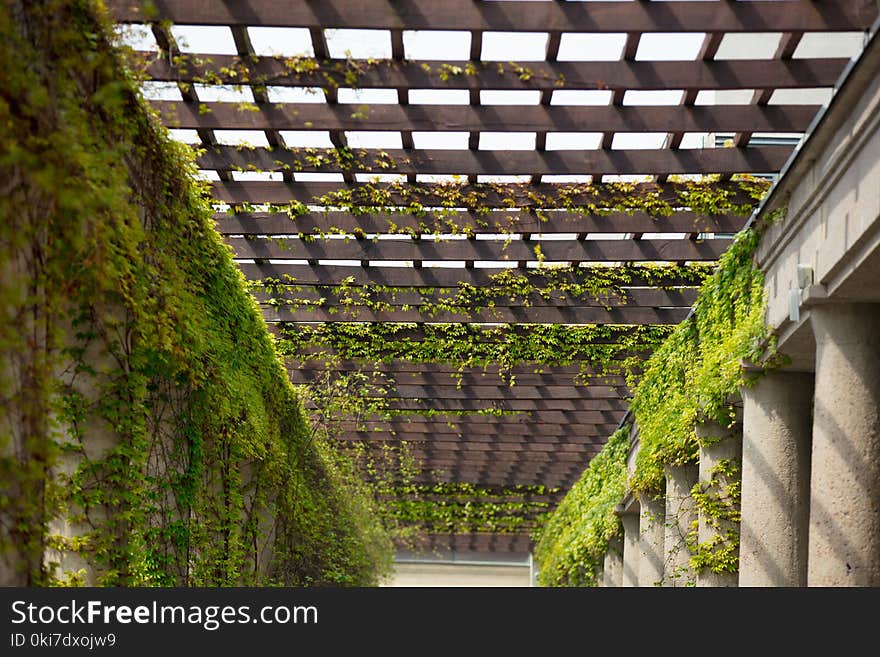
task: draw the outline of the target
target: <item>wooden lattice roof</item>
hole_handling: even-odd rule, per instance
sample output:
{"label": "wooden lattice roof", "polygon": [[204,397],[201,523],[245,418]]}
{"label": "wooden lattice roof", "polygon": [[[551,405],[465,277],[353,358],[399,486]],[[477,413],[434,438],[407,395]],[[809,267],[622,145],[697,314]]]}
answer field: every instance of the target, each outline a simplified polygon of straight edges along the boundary
{"label": "wooden lattice roof", "polygon": [[[669,325],[682,321],[697,294],[692,279],[631,279],[610,296],[553,293],[528,300],[496,298],[493,307],[425,314],[423,305],[463,285],[492,286],[493,275],[510,267],[540,283],[539,263],[597,264],[713,262],[722,254],[747,217],[731,213],[705,216],[679,203],[671,215],[657,217],[638,211],[584,212],[575,186],[589,180],[599,188],[604,176],[646,176],[633,190],[675,200],[678,174],[718,174],[718,186],[736,188],[732,175],[776,175],[791,153],[794,141],[756,137],[756,133],[804,133],[820,107],[813,96],[774,95],[777,90],[832,88],[849,59],[800,46],[815,33],[865,31],[878,14],[875,0],[824,2],[809,0],[605,1],[345,0],[153,0],[155,13],[145,12],[137,0],[110,0],[109,9],[120,23],[147,23],[160,51],[143,54],[148,78],[176,84],[180,99],[152,101],[168,127],[195,131],[200,149],[199,166],[213,175],[213,196],[230,210],[218,210],[217,223],[249,279],[295,282],[256,293],[270,323],[415,322],[414,335],[428,322],[600,325]],[[628,390],[622,378],[575,379],[590,365],[515,366],[516,385],[494,367],[459,370],[455,363],[418,363],[396,360],[376,368],[392,378],[387,406],[411,413],[350,428],[350,440],[411,442],[416,456],[445,479],[497,486],[541,484],[564,489],[572,484],[625,413]],[[469,60],[433,61],[409,60],[403,38],[406,30],[463,30],[470,34]],[[388,62],[331,57],[326,29],[387,30],[391,46]],[[546,34],[544,61],[481,61],[484,35],[499,31]],[[314,59],[256,55],[249,29],[258,27],[307,28]],[[181,53],[168,24],[229,27],[236,54]],[[583,61],[559,61],[560,45],[569,34],[619,33],[622,47],[615,62],[583,52]],[[696,56],[680,62],[639,56],[643,35],[702,33]],[[729,36],[779,33],[771,55],[753,58],[748,50],[718,58]],[[330,157],[285,141],[284,131],[321,131],[346,157]],[[399,132],[399,148],[344,148],[349,131]],[[534,146],[525,150],[481,149],[481,133],[534,133]],[[456,199],[477,195],[480,208],[449,204],[424,175],[462,175]],[[340,90],[352,87],[393,90],[395,103],[340,103]],[[410,103],[411,91],[464,89],[466,105]],[[254,102],[205,101],[204,88],[220,84],[243,85]],[[467,134],[461,148],[416,148],[413,133]],[[373,289],[382,307],[341,306],[339,285]],[[534,91],[535,104],[495,105],[481,102],[481,91]],[[615,134],[663,134],[662,148],[617,148]],[[676,105],[633,104],[627,92],[680,90]],[[266,145],[242,149],[217,137],[225,130],[257,131]],[[291,358],[293,383],[307,383],[326,367],[320,362]],[[606,104],[564,104],[557,93],[605,92]],[[496,538],[434,538],[433,543],[497,549]],[[278,101],[271,93],[284,88],[323,89],[317,98]],[[552,149],[575,133],[596,134],[596,148]],[[331,366],[341,373],[364,367],[357,360],[345,359]],[[521,176],[514,186],[486,182],[485,176]],[[413,212],[405,184],[418,188],[419,212]],[[489,409],[520,413],[494,416],[454,414]],[[398,175],[398,182],[364,180],[364,175]],[[731,91],[743,92],[747,102],[727,103]],[[700,147],[688,149],[688,135],[702,135]],[[576,183],[556,183],[555,176],[581,176]],[[318,180],[305,174],[336,174],[336,181]],[[257,181],[239,172],[273,172]],[[512,551],[522,537],[501,541]]]}

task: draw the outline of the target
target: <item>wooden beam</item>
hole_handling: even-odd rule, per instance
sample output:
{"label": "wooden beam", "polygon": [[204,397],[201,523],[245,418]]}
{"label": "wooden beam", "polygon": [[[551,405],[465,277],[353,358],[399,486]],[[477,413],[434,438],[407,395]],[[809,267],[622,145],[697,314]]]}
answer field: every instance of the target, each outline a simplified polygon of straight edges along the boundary
{"label": "wooden beam", "polygon": [[[513,298],[498,295],[491,300],[496,307],[560,308],[579,307],[593,307],[606,309],[610,307],[679,307],[690,308],[696,299],[697,288],[684,288],[669,290],[654,288],[624,289],[622,294],[593,295],[586,292],[578,297],[552,290],[544,296],[534,292],[525,298],[519,295]],[[317,304],[342,309],[344,305],[350,305],[354,308],[362,308],[363,304],[357,288],[347,288],[345,295],[334,288],[297,286],[293,291],[254,291],[254,297],[261,303],[276,302],[281,305]],[[416,306],[440,302],[449,303],[452,294],[439,294],[434,290],[427,289],[423,293],[407,290],[370,293],[369,298],[373,302],[394,308],[402,306]],[[345,304],[339,302],[345,297]]]}
{"label": "wooden beam", "polygon": [[410,540],[415,541],[418,550],[430,554],[437,554],[471,552],[490,554],[515,554],[523,558],[527,557],[531,549],[530,529],[519,532],[489,533],[481,534],[475,533],[441,534],[419,532],[417,536],[412,539],[407,538],[407,544],[401,544],[401,549],[408,550],[412,549]]}
{"label": "wooden beam", "polygon": [[424,449],[414,446],[411,452],[414,458],[429,464],[454,463],[459,466],[466,465],[481,465],[486,464],[492,467],[520,467],[524,469],[535,469],[539,468],[561,471],[565,471],[578,466],[583,469],[598,449],[590,449],[580,453],[557,453],[551,454],[537,450],[531,450],[527,452],[516,452],[505,450],[458,450]]}
{"label": "wooden beam", "polygon": [[599,325],[675,325],[684,320],[689,312],[689,307],[671,308],[620,307],[608,310],[601,308],[557,308],[553,307],[533,308],[502,307],[457,313],[451,312],[427,313],[416,310],[375,311],[367,309],[338,310],[333,307],[307,307],[265,306],[261,309],[265,321],[273,323],[284,322],[306,323],[311,322],[416,322],[433,321],[475,323],[498,322],[528,324]]}
{"label": "wooden beam", "polygon": [[[378,205],[386,207],[409,206],[412,201],[418,201],[425,207],[444,207],[449,205],[449,187],[429,184],[402,187],[398,184],[386,183],[296,182],[239,182],[217,181],[211,184],[211,193],[216,200],[233,204],[258,203],[288,204],[295,201],[318,205],[338,205],[345,199],[327,198],[328,195],[341,194],[350,198],[350,205],[374,208]],[[533,208],[545,210],[552,208],[569,209],[582,205],[597,204],[601,207],[602,199],[613,199],[620,194],[615,186],[607,184],[589,185],[540,183],[501,185],[484,184],[462,185],[456,188],[463,198],[474,197],[481,208]],[[689,191],[687,185],[671,183],[641,183],[628,186],[625,196],[651,194],[680,207],[684,202],[678,194]],[[711,184],[713,189],[731,191],[728,200],[732,203],[745,204],[756,203],[733,182],[720,182]],[[402,189],[407,193],[406,199],[400,195]]]}
{"label": "wooden beam", "polygon": [[578,262],[707,261],[716,260],[732,242],[728,237],[695,241],[684,239],[620,240],[560,240],[556,241],[498,240],[443,240],[425,239],[387,240],[317,239],[312,241],[295,238],[281,240],[237,238],[226,238],[227,243],[233,248],[236,258],[248,259],[304,260],[309,259],[391,261],[427,260],[432,261],[537,261],[543,259],[550,262]]}
{"label": "wooden beam", "polygon": [[447,469],[456,474],[468,472],[474,473],[482,471],[489,476],[506,476],[509,483],[540,484],[542,476],[551,473],[565,475],[581,472],[588,465],[590,458],[587,454],[577,463],[563,463],[559,464],[546,462],[526,463],[512,459],[503,460],[495,458],[495,454],[481,458],[470,458],[456,457],[429,459],[425,459],[422,466],[428,469]]}
{"label": "wooden beam", "polygon": [[606,426],[612,428],[602,439],[606,439],[618,424],[623,413],[619,411],[607,411],[592,410],[572,412],[550,411],[497,416],[487,415],[453,415],[439,414],[433,415],[411,414],[391,415],[389,420],[382,416],[373,416],[373,419],[360,423],[357,427],[368,427],[368,433],[372,433],[374,428],[390,426],[396,430],[408,431],[408,427],[414,427],[413,433],[431,433],[433,429],[421,431],[419,426],[441,428],[448,433],[459,432],[487,439],[493,435],[495,439],[502,440],[507,427],[513,430],[519,426],[534,427],[535,433],[532,440],[554,440],[559,436],[553,435],[543,435],[540,431],[541,427],[558,427],[564,431],[565,427]]}
{"label": "wooden beam", "polygon": [[518,364],[508,368],[503,368],[497,364],[465,367],[454,364],[430,363],[402,360],[375,363],[356,360],[345,360],[326,363],[312,360],[300,360],[294,355],[286,357],[291,375],[295,372],[299,382],[321,375],[329,371],[337,373],[364,372],[371,375],[375,373],[379,376],[425,376],[450,378],[467,377],[473,378],[492,377],[499,378],[505,376],[563,377],[569,380],[583,372],[588,375],[602,372],[587,363],[561,366],[538,363]]}
{"label": "wooden beam", "polygon": [[[782,60],[766,60],[547,62],[530,62],[525,65],[529,75],[518,74],[516,68],[504,63],[466,61],[456,62],[384,61],[374,66],[354,70],[359,88],[493,89],[582,90],[661,90],[665,89],[706,90],[764,88],[801,88],[833,86],[849,59],[841,58]],[[327,60],[313,72],[297,73],[282,59],[267,57],[242,58],[231,55],[215,55],[174,59],[156,58],[154,53],[145,52],[140,54],[148,63],[145,73],[150,78],[161,81],[214,83],[240,85],[243,78],[257,85],[336,88],[352,85],[345,76],[352,71],[347,60]],[[470,70],[469,74],[447,75],[449,69]]]}
{"label": "wooden beam", "polygon": [[513,478],[505,474],[493,474],[490,478],[481,468],[468,472],[457,473],[456,478],[447,471],[443,470],[416,477],[413,483],[430,483],[440,481],[457,481],[471,483],[478,485],[513,486],[524,484],[530,484],[569,489],[579,479],[580,473],[547,473],[540,477],[534,476],[525,480]]}
{"label": "wooden beam", "polygon": [[[435,338],[446,339],[450,332],[457,338],[461,338],[466,335],[468,340],[475,344],[484,343],[491,344],[508,341],[512,335],[527,337],[534,337],[536,331],[530,327],[512,325],[500,326],[470,326],[464,331],[462,327],[452,324],[436,324],[426,323],[421,325],[403,324],[397,326],[393,332],[388,331],[388,338],[397,341],[419,341],[429,338]],[[638,329],[631,327],[617,327],[611,330],[604,331],[592,340],[589,344],[603,344],[612,345],[617,344],[621,337],[635,333]],[[298,327],[287,327],[281,326],[275,332],[282,340],[287,332],[291,332],[296,335],[301,334],[302,329]]]}
{"label": "wooden beam", "polygon": [[624,395],[617,398],[595,399],[562,399],[558,400],[504,399],[390,399],[387,407],[389,411],[400,410],[423,412],[429,410],[440,412],[455,411],[527,411],[534,412],[555,411],[566,412],[564,411],[626,410],[627,406]]}
{"label": "wooden beam", "polygon": [[605,174],[699,174],[774,173],[779,171],[792,152],[794,146],[775,145],[736,148],[614,150],[610,149],[543,151],[451,150],[359,150],[356,160],[341,164],[334,158],[325,158],[316,165],[307,154],[286,149],[244,148],[233,146],[210,146],[196,157],[200,168],[221,171],[261,171],[350,172],[484,175]]}
{"label": "wooden beam", "polygon": [[[401,439],[407,441],[410,453],[428,458],[459,458],[467,460],[482,460],[496,456],[509,462],[517,462],[533,464],[544,463],[562,464],[573,462],[584,463],[585,456],[595,454],[602,446],[604,442],[593,438],[591,442],[570,443],[566,445],[546,443],[534,443],[523,440],[498,443],[484,442],[475,442],[426,439],[426,434],[415,434],[415,442],[411,442],[412,436]],[[369,448],[382,448],[382,442],[368,437],[362,440],[352,437],[351,441],[361,442]]]}
{"label": "wooden beam", "polygon": [[156,13],[145,10],[142,0],[108,0],[107,4],[112,16],[123,23],[165,20],[183,24],[270,26],[285,27],[389,29],[611,32],[770,31],[860,30],[869,27],[878,12],[874,0],[849,0],[845,2],[821,3],[804,0],[781,2],[722,2],[700,3],[676,1],[658,3],[614,2],[564,3],[535,1],[517,2],[511,0],[486,3],[469,0],[380,0],[367,3],[357,0],[324,0],[281,4],[275,0],[249,0],[245,2],[217,2],[210,0],[155,0]]}
{"label": "wooden beam", "polygon": [[421,399],[427,402],[442,400],[513,400],[520,401],[533,400],[537,401],[568,400],[582,401],[604,399],[624,399],[631,393],[625,386],[537,386],[533,387],[527,386],[496,386],[476,385],[463,389],[447,386],[424,386],[405,384],[399,384],[389,389],[385,399]]}
{"label": "wooden beam", "polygon": [[[453,288],[463,284],[485,287],[493,284],[493,276],[511,270],[499,268],[460,269],[432,267],[425,268],[324,265],[308,265],[264,262],[258,263],[239,262],[238,265],[247,279],[254,280],[272,279],[284,283],[299,285],[340,285],[345,281],[350,285],[383,285],[391,287],[430,287]],[[691,285],[693,280],[669,277],[649,282],[652,287]],[[511,273],[529,276],[532,284],[539,287],[546,284],[536,269],[514,269]],[[635,275],[629,284],[638,286],[649,284]],[[558,279],[578,283],[578,276],[569,276]],[[712,240],[719,243],[724,240]]]}
{"label": "wooden beam", "polygon": [[231,102],[191,103],[176,101],[150,101],[168,127],[197,129],[290,130],[467,131],[535,131],[716,132],[747,130],[762,132],[804,132],[820,107],[811,105],[773,106],[697,106],[681,107],[625,106],[621,107],[603,106],[590,107],[547,105],[526,106],[372,105],[353,113],[351,106],[319,103],[280,103],[259,105],[259,112]]}
{"label": "wooden beam", "polygon": [[654,217],[642,212],[614,212],[600,216],[564,211],[547,211],[540,218],[533,212],[515,212],[497,211],[481,215],[468,212],[428,213],[423,216],[401,213],[376,213],[355,215],[347,212],[328,212],[316,212],[294,217],[281,213],[244,213],[232,214],[220,213],[215,216],[217,230],[223,235],[290,235],[329,232],[333,229],[351,234],[356,231],[369,234],[409,231],[425,234],[453,232],[479,234],[518,233],[548,234],[557,233],[609,233],[650,232],[654,233],[737,232],[745,224],[747,217],[730,214],[705,216],[688,211],[680,211],[666,217]]}
{"label": "wooden beam", "polygon": [[408,422],[403,419],[384,422],[355,423],[349,422],[340,423],[339,429],[347,434],[357,433],[384,439],[393,438],[395,434],[423,434],[421,440],[436,441],[457,440],[461,438],[468,440],[473,439],[482,442],[504,441],[514,437],[528,437],[528,443],[540,443],[545,440],[554,443],[583,444],[582,443],[594,444],[596,435],[603,436],[602,441],[616,429],[614,424],[565,424],[498,422],[494,424],[484,423],[472,424],[459,422],[451,427],[444,422]]}

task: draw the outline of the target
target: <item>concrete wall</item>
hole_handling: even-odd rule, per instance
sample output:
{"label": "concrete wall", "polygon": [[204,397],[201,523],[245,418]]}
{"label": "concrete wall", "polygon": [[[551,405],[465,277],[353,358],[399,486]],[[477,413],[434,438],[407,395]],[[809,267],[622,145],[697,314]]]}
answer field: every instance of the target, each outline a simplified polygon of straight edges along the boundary
{"label": "concrete wall", "polygon": [[[880,74],[880,47],[873,43],[866,51],[857,69],[837,95],[824,120],[774,193],[771,207],[788,204],[787,216],[764,234],[757,256],[758,263],[767,274],[768,325],[782,329],[782,343],[793,337],[789,349],[798,364],[809,370],[813,359],[811,339],[798,333],[806,320],[807,309],[802,309],[799,319],[789,320],[792,294],[797,305],[816,294],[857,301],[880,301],[880,286],[876,285],[880,271]],[[804,285],[798,283],[798,265],[813,269],[813,280]]]}
{"label": "concrete wall", "polygon": [[394,574],[383,586],[391,587],[531,587],[529,564],[487,564],[443,563],[426,561],[428,562],[419,562],[395,563]]}
{"label": "concrete wall", "polygon": [[[764,585],[880,586],[880,284],[880,40],[874,38],[850,73],[815,130],[773,192],[763,216],[768,219],[773,209],[787,207],[787,214],[764,233],[756,259],[766,274],[767,322],[779,335],[779,350],[790,357],[789,372],[807,372],[813,385],[807,391],[785,390],[787,386],[807,384],[778,381],[749,392],[751,426],[744,458],[749,465],[743,481],[743,525],[750,528],[743,546],[741,584]],[[776,526],[783,511],[792,530],[780,532]],[[782,508],[799,499],[799,514]],[[760,460],[775,450],[775,462]],[[808,416],[812,397],[812,426]],[[764,497],[774,495],[774,504]]]}

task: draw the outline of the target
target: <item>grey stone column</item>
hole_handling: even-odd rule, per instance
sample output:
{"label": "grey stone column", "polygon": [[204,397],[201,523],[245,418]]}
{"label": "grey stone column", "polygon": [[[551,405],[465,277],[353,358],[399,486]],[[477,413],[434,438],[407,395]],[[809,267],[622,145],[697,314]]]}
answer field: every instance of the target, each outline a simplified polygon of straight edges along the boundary
{"label": "grey stone column", "polygon": [[807,581],[807,560],[810,484],[810,456],[812,436],[813,375],[809,373],[779,372],[765,373],[752,388],[743,388],[743,431],[740,569],[739,586],[805,586]]}
{"label": "grey stone column", "polygon": [[622,586],[623,580],[623,542],[615,539],[610,542],[605,555],[600,586],[607,587],[618,587]]}
{"label": "grey stone column", "polygon": [[695,581],[695,576],[689,564],[691,554],[686,544],[686,538],[697,519],[691,492],[699,477],[699,468],[695,465],[665,466],[666,480],[664,554],[665,555],[663,586],[682,587]]}
{"label": "grey stone column", "polygon": [[[742,446],[741,424],[736,424],[730,428],[725,428],[714,422],[704,422],[697,425],[697,435],[702,439],[717,439],[715,443],[700,448],[699,465],[699,481],[702,483],[710,481],[712,477],[712,471],[721,461],[734,460],[741,462]],[[715,573],[705,568],[697,573],[696,584],[702,587],[735,587],[738,583],[738,573]],[[722,519],[718,528],[712,526],[706,516],[698,510],[698,542],[703,543],[710,541],[717,535],[721,535],[729,529],[738,529],[737,524]],[[723,476],[722,483],[727,483]]]}
{"label": "grey stone column", "polygon": [[812,586],[880,586],[880,304],[834,304],[814,307],[811,311],[811,321],[817,344],[811,475],[811,489],[807,585]]}
{"label": "grey stone column", "polygon": [[627,513],[620,516],[624,530],[623,552],[622,587],[634,587],[638,586],[639,565],[639,513]]}
{"label": "grey stone column", "polygon": [[638,579],[639,586],[645,587],[656,586],[662,582],[664,569],[664,544],[665,502],[662,496],[656,499],[646,496],[640,498],[639,539],[639,556]]}

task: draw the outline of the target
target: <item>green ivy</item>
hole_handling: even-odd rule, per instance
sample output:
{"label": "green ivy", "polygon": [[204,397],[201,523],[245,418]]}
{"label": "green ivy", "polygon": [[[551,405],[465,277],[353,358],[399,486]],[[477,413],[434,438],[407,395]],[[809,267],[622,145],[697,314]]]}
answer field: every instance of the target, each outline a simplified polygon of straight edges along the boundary
{"label": "green ivy", "polygon": [[604,556],[611,540],[622,535],[622,526],[613,508],[620,502],[626,487],[626,458],[629,445],[629,426],[624,426],[612,435],[600,453],[594,457],[580,479],[572,488],[536,535],[537,544],[533,552],[538,568],[538,583],[544,586],[595,586],[597,575],[601,572]]}
{"label": "green ivy", "polygon": [[136,84],[110,45],[111,24],[100,3],[86,0],[5,3],[0,11],[0,250],[0,555],[26,584],[72,584],[90,581],[106,585],[371,584],[390,564],[391,542],[369,514],[339,455],[324,442],[313,440],[300,398],[291,385],[258,308],[214,225],[207,189],[197,181],[193,152],[171,140],[139,96]]}
{"label": "green ivy", "polygon": [[[602,304],[606,309],[627,305],[629,298],[626,286],[634,283],[666,289],[699,285],[711,272],[714,265],[707,263],[694,263],[687,265],[652,265],[648,264],[605,266],[546,266],[525,270],[504,269],[489,276],[488,284],[477,286],[462,282],[452,288],[390,286],[372,283],[357,286],[352,277],[337,285],[323,285],[313,287],[320,296],[314,299],[306,299],[297,295],[303,290],[294,277],[286,275],[279,279],[264,279],[251,283],[251,289],[265,293],[265,303],[274,306],[292,308],[327,308],[331,311],[346,311],[352,319],[365,309],[377,312],[388,312],[416,309],[429,319],[444,313],[462,314],[469,317],[481,312],[490,318],[500,305],[530,307],[539,301],[545,303],[554,299],[591,300]],[[400,295],[406,295],[417,300],[406,304],[399,303]],[[287,240],[277,240],[282,244]]]}
{"label": "green ivy", "polygon": [[282,353],[297,359],[353,359],[371,363],[385,363],[398,359],[429,363],[452,363],[461,368],[497,365],[506,370],[523,363],[535,364],[537,370],[543,365],[565,365],[576,363],[609,374],[625,373],[642,363],[640,356],[654,348],[672,330],[665,326],[588,325],[584,326],[550,325],[515,325],[483,326],[470,324],[348,323],[338,322],[303,326],[281,325],[279,347]]}
{"label": "green ivy", "polygon": [[664,482],[664,465],[679,465],[696,462],[700,446],[694,428],[698,419],[710,419],[728,427],[735,417],[731,402],[741,387],[750,383],[754,375],[747,374],[742,366],[743,361],[762,362],[768,368],[775,363],[774,339],[763,321],[765,307],[763,274],[752,259],[760,234],[755,228],[739,233],[734,243],[721,258],[717,269],[703,284],[690,318],[678,326],[647,362],[644,372],[635,386],[631,407],[640,431],[640,450],[636,460],[636,469],[630,483],[635,492],[662,493]]}
{"label": "green ivy", "polygon": [[[653,217],[671,216],[678,208],[691,208],[699,217],[728,213],[747,216],[769,186],[766,181],[743,175],[731,181],[720,182],[718,176],[710,175],[694,180],[672,178],[667,184],[648,182],[584,183],[547,185],[543,192],[529,184],[451,182],[420,185],[406,182],[366,183],[339,189],[311,199],[309,204],[342,210],[355,215],[378,213],[403,213],[424,217],[430,208],[440,208],[440,213],[457,214],[462,208],[486,219],[494,208],[518,209],[533,207],[540,222],[548,220],[547,210],[565,210],[583,215],[602,216],[618,212],[644,212]],[[301,202],[290,207],[292,216],[302,212]]]}
{"label": "green ivy", "polygon": [[[752,259],[761,233],[754,228],[740,233],[731,248],[723,255],[715,272],[703,282],[692,316],[676,327],[649,359],[642,374],[631,374],[634,391],[631,408],[639,428],[640,449],[636,457],[635,471],[628,481],[625,469],[626,442],[621,431],[610,439],[607,449],[619,459],[615,468],[609,460],[601,461],[604,451],[594,459],[582,478],[547,521],[535,553],[541,567],[538,580],[549,585],[593,585],[610,537],[620,531],[610,509],[620,500],[627,485],[639,495],[662,495],[665,482],[664,466],[696,463],[701,445],[695,430],[697,421],[714,421],[728,428],[735,420],[733,401],[740,387],[752,384],[755,375],[746,373],[742,361],[760,362],[765,370],[781,362],[770,330],[764,324],[764,276]],[[717,531],[711,540],[699,544],[694,530],[690,535],[691,567],[698,571],[708,569],[716,573],[735,572],[738,566],[739,463],[724,461],[712,470],[710,481],[698,483],[691,493],[701,518]]]}
{"label": "green ivy", "polygon": [[421,533],[464,533],[487,532],[496,533],[527,532],[535,528],[549,511],[558,491],[554,489],[548,490],[541,486],[488,487],[460,482],[452,482],[432,485],[417,485],[390,487],[386,492],[387,500],[391,514],[402,523]]}
{"label": "green ivy", "polygon": [[[701,542],[695,541],[688,546],[692,553],[690,564],[695,572],[706,570],[716,573],[737,573],[739,566],[740,537],[739,533],[741,492],[741,465],[738,459],[727,459],[718,462],[709,472],[709,480],[696,483],[691,493],[697,510],[701,519],[713,532],[709,540]],[[696,538],[692,532],[691,537]]]}

